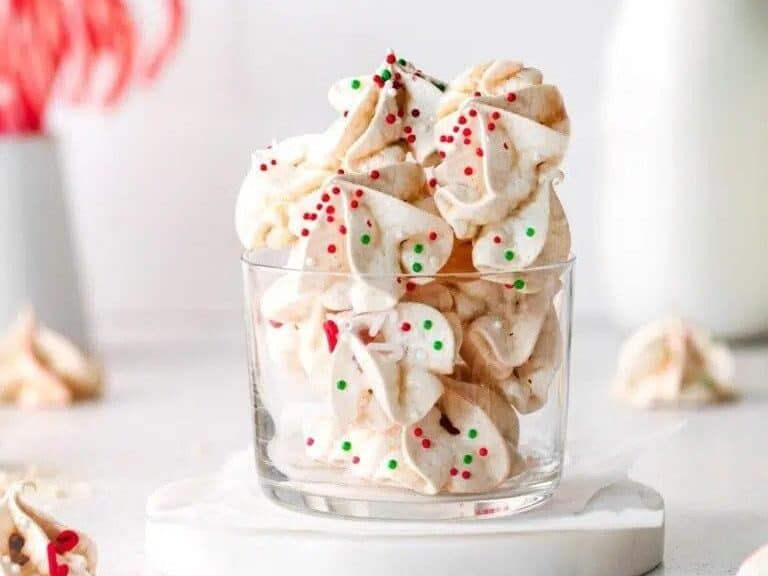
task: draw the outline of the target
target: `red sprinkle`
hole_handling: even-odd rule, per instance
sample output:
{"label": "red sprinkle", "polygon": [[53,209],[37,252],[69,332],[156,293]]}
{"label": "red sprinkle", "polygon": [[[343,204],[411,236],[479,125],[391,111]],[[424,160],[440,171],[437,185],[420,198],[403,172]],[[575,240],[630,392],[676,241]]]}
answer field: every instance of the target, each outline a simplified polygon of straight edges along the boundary
{"label": "red sprinkle", "polygon": [[457,476],[459,471],[454,467],[453,466],[450,470],[450,475],[453,476]]}
{"label": "red sprinkle", "polygon": [[396,119],[397,119],[395,115],[396,114],[389,113],[385,118],[385,119],[388,124],[392,124],[395,123]]}
{"label": "red sprinkle", "polygon": [[491,122],[490,121],[487,125],[488,132],[489,131],[494,131],[495,129],[495,124]]}
{"label": "red sprinkle", "polygon": [[266,164],[261,164],[260,166],[260,170],[262,171],[266,171],[268,168]]}
{"label": "red sprinkle", "polygon": [[336,252],[337,248],[336,248],[335,244],[329,244],[327,247],[327,252],[332,254]]}
{"label": "red sprinkle", "polygon": [[423,432],[422,428],[418,427],[417,427],[413,430],[414,436],[419,437],[421,437],[423,433]]}
{"label": "red sprinkle", "polygon": [[386,58],[386,62],[389,64],[393,64],[396,62],[396,58],[394,54],[390,53],[391,54],[388,54]]}
{"label": "red sprinkle", "polygon": [[474,97],[480,97],[482,96],[481,92],[477,91],[474,92]]}
{"label": "red sprinkle", "polygon": [[313,445],[315,441],[314,438],[310,437],[309,436],[306,440],[306,444],[307,446],[311,446]]}
{"label": "red sprinkle", "polygon": [[484,154],[483,149],[479,147],[478,147],[475,152],[478,157],[482,157]]}
{"label": "red sprinkle", "polygon": [[453,126],[452,131],[457,134],[460,128],[458,125],[454,125],[456,126]]}
{"label": "red sprinkle", "polygon": [[326,193],[325,193],[321,196],[321,200],[324,202],[326,202],[330,201],[330,196]]}
{"label": "red sprinkle", "polygon": [[410,281],[406,283],[406,290],[408,291],[412,291],[416,288],[416,284]]}
{"label": "red sprinkle", "polygon": [[352,200],[350,203],[351,210],[352,209],[356,209],[359,205],[358,201],[356,200]]}
{"label": "red sprinkle", "polygon": [[332,192],[333,194],[338,195],[340,193],[340,189],[337,185],[336,187],[333,187]]}
{"label": "red sprinkle", "polygon": [[345,174],[345,173],[344,169],[338,169],[337,172],[337,174],[341,175]]}
{"label": "red sprinkle", "polygon": [[470,145],[471,143],[471,139],[469,138],[465,138],[463,141],[464,145]]}
{"label": "red sprinkle", "polygon": [[416,108],[415,108],[411,111],[411,115],[414,117],[419,117],[420,115],[420,110]]}
{"label": "red sprinkle", "polygon": [[318,217],[316,213],[312,213],[309,215],[310,217],[309,219],[313,221],[318,219],[316,218]]}
{"label": "red sprinkle", "polygon": [[507,101],[512,102],[514,102],[517,98],[516,94],[512,92],[509,92],[506,97]]}
{"label": "red sprinkle", "polygon": [[404,133],[406,134],[410,134],[412,131],[412,127],[408,126],[405,126],[403,129]]}
{"label": "red sprinkle", "polygon": [[373,179],[378,179],[380,176],[380,172],[377,170],[372,170],[370,173],[370,177]]}
{"label": "red sprinkle", "polygon": [[441,143],[442,142],[446,142],[447,140],[447,136],[445,135],[440,135],[439,139]]}
{"label": "red sprinkle", "polygon": [[323,323],[323,327],[326,337],[329,350],[332,354],[337,344],[338,340],[339,329],[337,324],[332,320],[328,320]]}
{"label": "red sprinkle", "polygon": [[473,168],[469,166],[468,166],[464,168],[464,174],[468,176],[472,175],[473,173]]}
{"label": "red sprinkle", "polygon": [[359,198],[363,196],[364,192],[362,189],[356,189],[354,195]]}
{"label": "red sprinkle", "polygon": [[329,223],[333,223],[335,219],[333,216],[329,215],[328,217],[327,215],[326,221]]}
{"label": "red sprinkle", "polygon": [[407,322],[403,322],[400,327],[402,331],[407,332],[411,330],[411,324]]}
{"label": "red sprinkle", "polygon": [[462,472],[462,478],[466,480],[467,480],[471,477],[471,473],[467,470],[466,470]]}
{"label": "red sprinkle", "polygon": [[452,143],[454,141],[454,137],[452,135],[448,135],[446,139],[448,143]]}
{"label": "red sprinkle", "polygon": [[478,116],[477,115],[477,111],[474,109],[470,109],[468,112],[469,116],[474,117]]}
{"label": "red sprinkle", "polygon": [[328,205],[326,208],[326,213],[331,214],[333,214],[335,211],[335,207],[332,205]]}
{"label": "red sprinkle", "polygon": [[274,166],[275,165],[277,165],[277,163],[276,159],[272,159],[270,162],[270,164]]}
{"label": "red sprinkle", "polygon": [[423,448],[425,449],[429,449],[431,446],[431,440],[424,438],[421,443]]}
{"label": "red sprinkle", "polygon": [[442,151],[442,150],[438,152],[440,158],[445,158],[446,156],[446,155],[445,151]]}
{"label": "red sprinkle", "polygon": [[491,116],[493,120],[497,120],[500,118],[500,114],[498,111],[494,111]]}
{"label": "red sprinkle", "polygon": [[406,139],[408,143],[412,144],[416,141],[416,137],[414,134],[410,134]]}
{"label": "red sprinkle", "polygon": [[500,236],[496,236],[493,238],[493,242],[496,244],[500,244],[502,240]]}
{"label": "red sprinkle", "polygon": [[322,204],[318,203],[316,206],[317,211],[322,209]]}
{"label": "red sprinkle", "polygon": [[340,234],[345,235],[347,231],[346,226],[342,224],[342,225],[339,226],[339,230],[338,228]]}
{"label": "red sprinkle", "polygon": [[283,323],[274,320],[270,320],[269,323],[273,328],[278,329],[283,326]]}
{"label": "red sprinkle", "polygon": [[308,229],[304,228],[301,231],[301,235],[305,237],[309,235],[310,231]]}
{"label": "red sprinkle", "polygon": [[311,217],[310,213],[304,213],[303,215],[303,219],[306,220],[310,220],[311,218]]}
{"label": "red sprinkle", "polygon": [[437,185],[437,181],[436,178],[431,178],[428,182],[428,183],[430,187],[434,187]]}
{"label": "red sprinkle", "polygon": [[478,450],[478,454],[482,457],[486,457],[488,454],[488,449],[484,447],[482,447]]}
{"label": "red sprinkle", "polygon": [[354,456],[352,459],[352,463],[354,464],[358,464],[360,461],[360,460],[359,456]]}
{"label": "red sprinkle", "polygon": [[472,134],[472,130],[469,128],[465,128],[462,130],[462,134],[465,136],[469,136]]}
{"label": "red sprinkle", "polygon": [[429,240],[433,241],[437,239],[438,236],[436,232],[432,231],[431,231],[428,236]]}
{"label": "red sprinkle", "polygon": [[466,124],[467,120],[462,114],[458,119],[458,123],[462,125],[465,124]]}

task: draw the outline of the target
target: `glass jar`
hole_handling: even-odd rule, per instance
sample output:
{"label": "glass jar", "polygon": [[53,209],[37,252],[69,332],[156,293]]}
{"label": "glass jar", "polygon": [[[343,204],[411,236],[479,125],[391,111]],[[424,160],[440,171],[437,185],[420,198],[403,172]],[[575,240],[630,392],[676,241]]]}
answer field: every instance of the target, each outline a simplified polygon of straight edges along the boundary
{"label": "glass jar", "polygon": [[570,350],[573,260],[514,272],[440,274],[433,276],[385,276],[300,271],[267,264],[256,253],[245,253],[243,261],[257,465],[260,484],[269,498],[283,505],[300,510],[367,518],[428,519],[507,515],[531,508],[552,496],[561,476],[565,435]]}

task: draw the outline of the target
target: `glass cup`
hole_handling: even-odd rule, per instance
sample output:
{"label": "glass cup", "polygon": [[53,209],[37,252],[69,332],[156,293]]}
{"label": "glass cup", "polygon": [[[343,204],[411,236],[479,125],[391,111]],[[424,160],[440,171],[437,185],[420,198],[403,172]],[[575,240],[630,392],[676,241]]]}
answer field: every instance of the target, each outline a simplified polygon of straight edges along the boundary
{"label": "glass cup", "polygon": [[565,441],[570,354],[573,258],[565,262],[512,272],[385,276],[300,271],[267,264],[257,253],[245,253],[243,261],[250,380],[252,393],[257,467],[261,488],[271,500],[290,508],[342,516],[390,519],[442,519],[507,515],[526,510],[547,500],[555,491],[561,476]]}

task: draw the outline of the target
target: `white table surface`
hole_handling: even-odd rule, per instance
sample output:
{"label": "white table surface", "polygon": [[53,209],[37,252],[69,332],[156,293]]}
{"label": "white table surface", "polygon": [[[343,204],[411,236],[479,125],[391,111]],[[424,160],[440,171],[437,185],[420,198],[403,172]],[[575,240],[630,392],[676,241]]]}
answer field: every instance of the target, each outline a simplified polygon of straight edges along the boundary
{"label": "white table surface", "polygon": [[[0,409],[0,466],[13,462],[39,465],[57,476],[50,481],[69,489],[70,496],[53,504],[52,511],[65,523],[91,534],[100,548],[99,574],[110,576],[136,576],[143,573],[144,502],[153,489],[169,481],[214,471],[231,453],[249,444],[251,425],[243,343],[235,334],[209,342],[192,342],[145,346],[112,346],[104,352],[110,375],[108,394],[100,403],[80,406],[68,411],[24,413],[8,408]],[[731,575],[749,552],[768,540],[768,344],[743,346],[737,349],[738,382],[745,395],[740,403],[693,412],[642,412],[618,405],[608,394],[608,383],[613,370],[619,335],[610,331],[578,324],[574,339],[570,423],[576,446],[610,446],[617,436],[615,429],[630,430],[640,439],[660,434],[660,439],[644,451],[631,470],[631,477],[656,488],[666,498],[667,526],[665,562],[653,575]],[[682,419],[687,421],[683,429],[669,433]],[[87,491],[73,489],[76,483],[83,483]]]}

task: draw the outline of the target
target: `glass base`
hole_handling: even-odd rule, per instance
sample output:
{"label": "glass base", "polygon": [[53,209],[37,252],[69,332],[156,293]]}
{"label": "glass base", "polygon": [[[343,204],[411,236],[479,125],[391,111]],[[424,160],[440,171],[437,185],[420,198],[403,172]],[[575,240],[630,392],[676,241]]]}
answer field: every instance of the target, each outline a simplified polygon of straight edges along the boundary
{"label": "glass base", "polygon": [[529,484],[522,489],[502,489],[490,494],[475,494],[455,496],[437,496],[406,500],[391,501],[350,498],[335,495],[311,493],[283,483],[260,482],[262,490],[268,498],[279,505],[301,512],[339,517],[385,520],[437,520],[495,518],[517,514],[529,510],[546,502],[553,495],[560,478],[556,476],[533,485]]}

